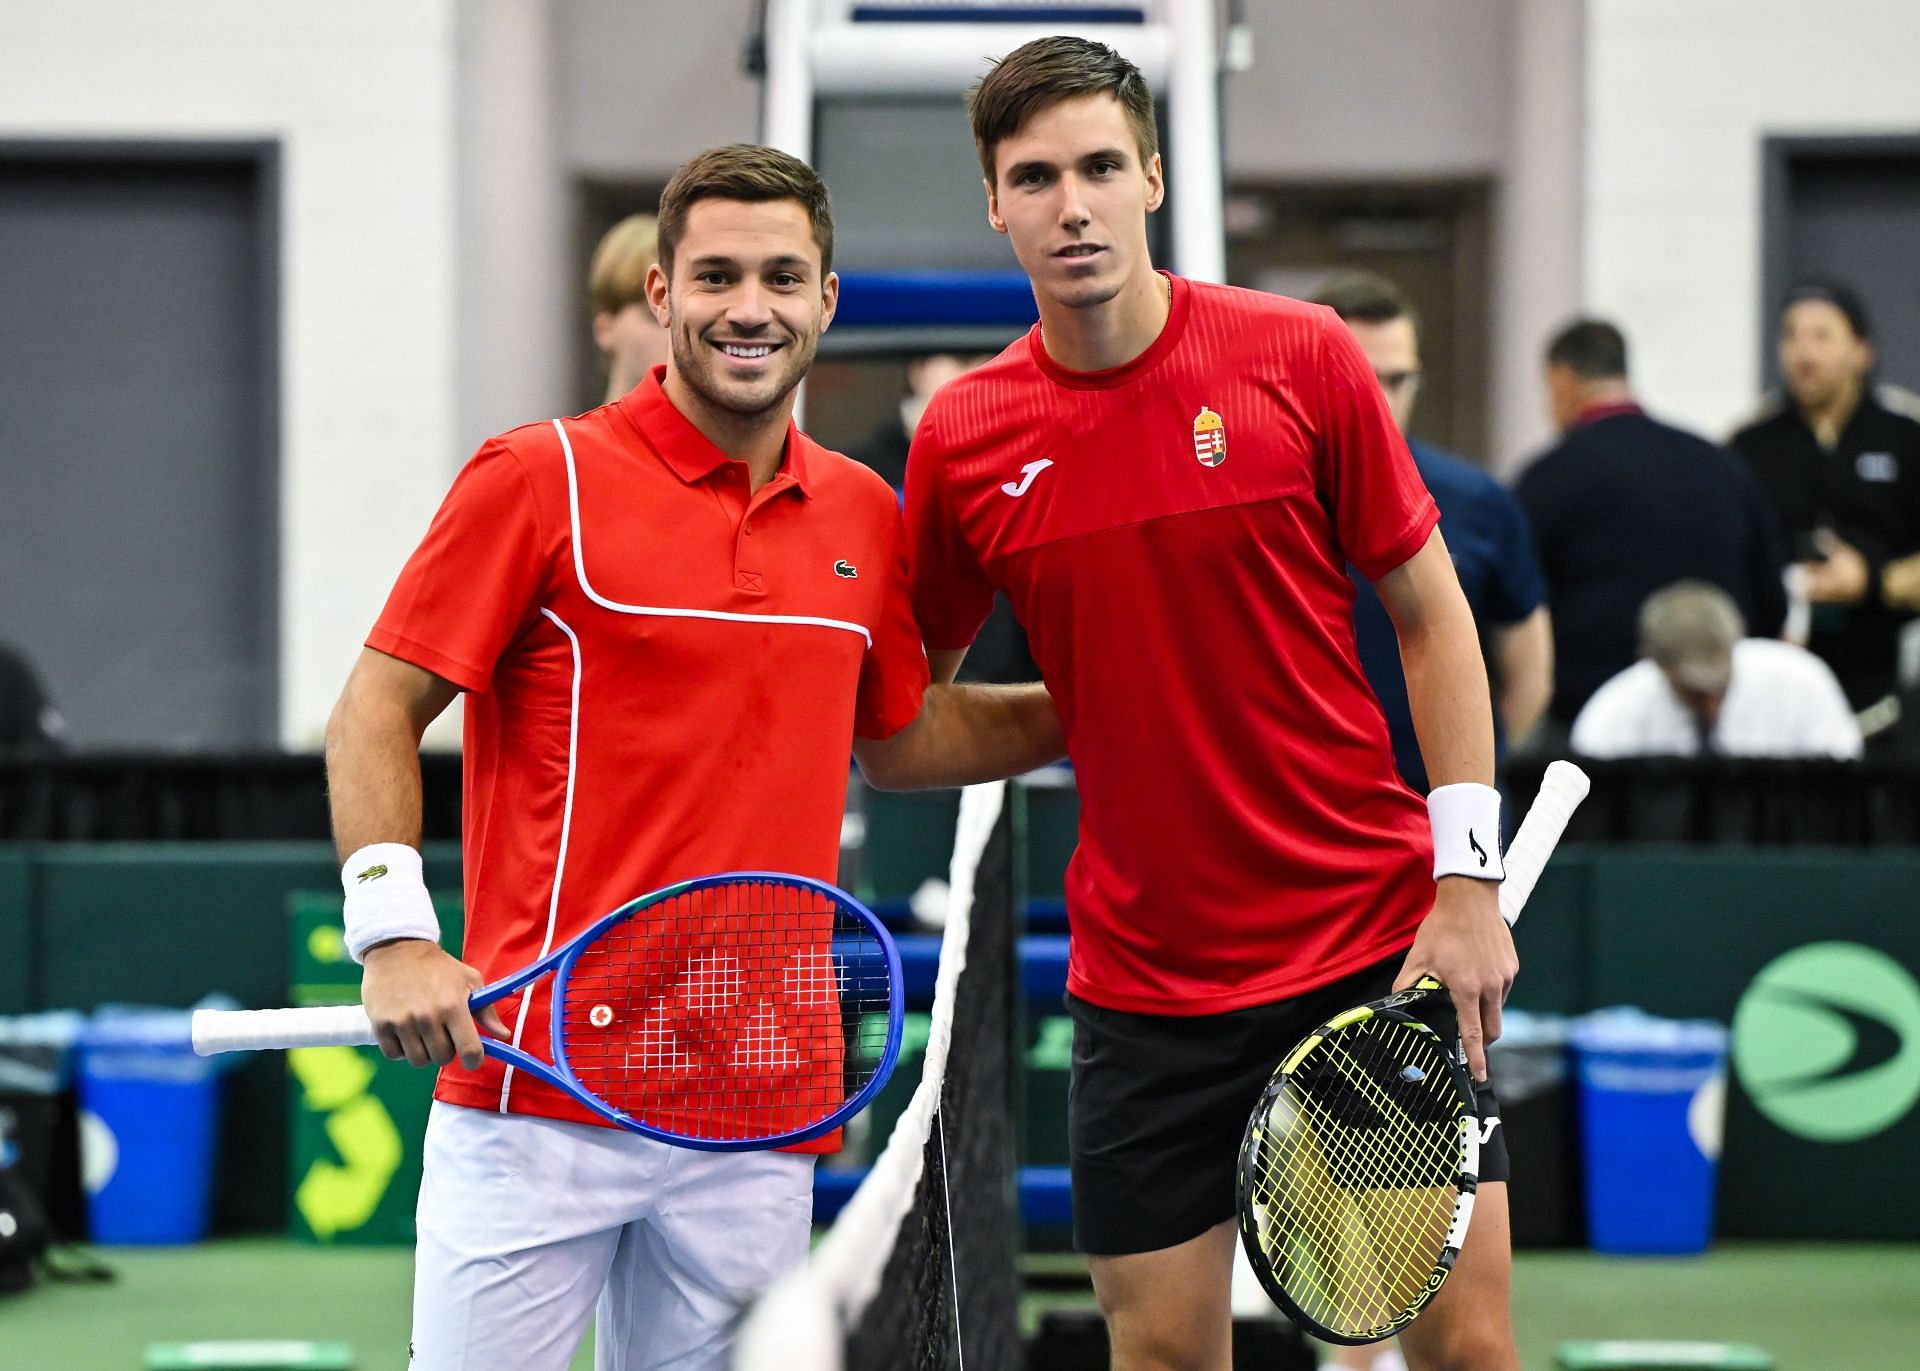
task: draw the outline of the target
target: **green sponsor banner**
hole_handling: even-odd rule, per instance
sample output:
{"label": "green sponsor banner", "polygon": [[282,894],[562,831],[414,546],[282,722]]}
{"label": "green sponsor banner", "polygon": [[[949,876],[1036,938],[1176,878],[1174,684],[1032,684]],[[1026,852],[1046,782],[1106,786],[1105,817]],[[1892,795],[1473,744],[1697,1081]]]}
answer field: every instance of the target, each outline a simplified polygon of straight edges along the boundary
{"label": "green sponsor banner", "polygon": [[[436,1074],[387,1059],[373,1047],[316,1047],[286,1053],[292,1110],[289,1229],[296,1238],[325,1243],[374,1244],[412,1242],[414,1208],[421,1176],[421,1147]],[[293,1005],[307,1006],[358,1002],[360,969],[346,952],[339,894],[299,893],[291,897]],[[461,920],[459,903],[436,903],[449,950],[459,947]]]}
{"label": "green sponsor banner", "polygon": [[1904,1183],[1920,1153],[1920,924],[1912,915],[1920,858],[1903,852],[1642,849],[1588,850],[1584,1008],[1628,1003],[1670,1017],[1705,1017],[1731,1025],[1733,1060],[1719,1178],[1717,1232],[1724,1237],[1911,1240],[1920,1230],[1920,1187]]}
{"label": "green sponsor banner", "polygon": [[1736,1075],[1759,1111],[1778,1127],[1801,1138],[1840,1145],[1869,1138],[1898,1124],[1920,1099],[1920,983],[1895,960],[1875,948],[1851,942],[1825,941],[1802,946],[1768,963],[1747,987],[1733,1017],[1733,1050]]}

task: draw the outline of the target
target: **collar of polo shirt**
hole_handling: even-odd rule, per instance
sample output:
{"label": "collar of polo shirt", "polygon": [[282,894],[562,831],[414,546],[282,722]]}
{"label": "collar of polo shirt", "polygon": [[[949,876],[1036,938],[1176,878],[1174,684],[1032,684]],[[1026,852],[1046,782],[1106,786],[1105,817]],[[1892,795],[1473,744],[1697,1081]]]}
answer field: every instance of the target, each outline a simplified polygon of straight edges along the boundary
{"label": "collar of polo shirt", "polygon": [[[663,388],[665,365],[654,366],[647,378],[616,402],[619,409],[681,479],[689,484],[703,480],[733,460],[710,441],[667,397]],[[809,442],[790,418],[783,463],[773,479],[776,484],[786,478],[807,498],[812,497],[807,470],[806,452]]]}

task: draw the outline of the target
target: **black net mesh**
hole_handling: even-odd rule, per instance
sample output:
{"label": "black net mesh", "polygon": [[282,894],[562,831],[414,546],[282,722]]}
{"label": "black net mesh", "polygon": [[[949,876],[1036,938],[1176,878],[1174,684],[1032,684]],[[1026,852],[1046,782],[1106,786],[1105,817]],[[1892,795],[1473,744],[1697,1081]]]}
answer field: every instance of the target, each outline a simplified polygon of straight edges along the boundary
{"label": "black net mesh", "polygon": [[986,848],[978,871],[966,966],[957,986],[952,1042],[939,1110],[926,1144],[924,1170],[873,1301],[848,1334],[844,1363],[849,1371],[937,1371],[971,1366],[979,1371],[1005,1371],[1022,1363],[1018,1325],[1017,1222],[1014,1189],[1013,1093],[1016,1010],[1012,804],[1007,805]]}

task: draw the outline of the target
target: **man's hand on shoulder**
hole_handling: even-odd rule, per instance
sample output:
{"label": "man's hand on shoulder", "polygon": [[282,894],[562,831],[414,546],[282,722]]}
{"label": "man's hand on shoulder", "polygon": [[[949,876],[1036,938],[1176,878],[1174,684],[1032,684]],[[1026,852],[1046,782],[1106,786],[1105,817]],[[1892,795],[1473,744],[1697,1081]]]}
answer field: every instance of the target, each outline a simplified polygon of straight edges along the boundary
{"label": "man's hand on shoulder", "polygon": [[1499,910],[1497,883],[1449,875],[1438,881],[1434,905],[1424,920],[1394,985],[1396,990],[1411,985],[1423,975],[1433,975],[1445,985],[1456,1009],[1462,1040],[1474,1080],[1487,1078],[1485,1048],[1500,1036],[1502,1007],[1519,967],[1511,933]]}
{"label": "man's hand on shoulder", "polygon": [[485,982],[479,971],[448,954],[436,944],[419,939],[400,939],[370,948],[365,956],[361,998],[372,1022],[381,1052],[390,1059],[404,1059],[416,1067],[458,1060],[463,1067],[476,1070],[484,1061],[479,1029],[505,1041],[511,1035],[491,1005],[474,1014],[468,1009],[469,996]]}

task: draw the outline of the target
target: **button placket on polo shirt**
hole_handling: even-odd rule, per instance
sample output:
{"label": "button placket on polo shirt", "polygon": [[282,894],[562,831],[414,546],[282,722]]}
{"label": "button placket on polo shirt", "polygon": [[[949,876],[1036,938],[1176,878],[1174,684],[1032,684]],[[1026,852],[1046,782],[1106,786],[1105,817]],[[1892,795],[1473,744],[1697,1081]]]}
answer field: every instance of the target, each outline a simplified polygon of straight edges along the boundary
{"label": "button placket on polo shirt", "polygon": [[749,497],[735,542],[735,589],[743,594],[762,595],[767,593],[767,578],[763,568],[762,551],[766,543],[765,524],[775,501],[790,493],[797,496],[800,490],[791,475],[783,471]]}
{"label": "button placket on polo shirt", "polygon": [[723,468],[727,502],[733,523],[733,551],[734,585],[736,592],[751,595],[765,595],[765,580],[752,537],[752,500],[749,491],[749,478],[743,464],[732,462]]}

